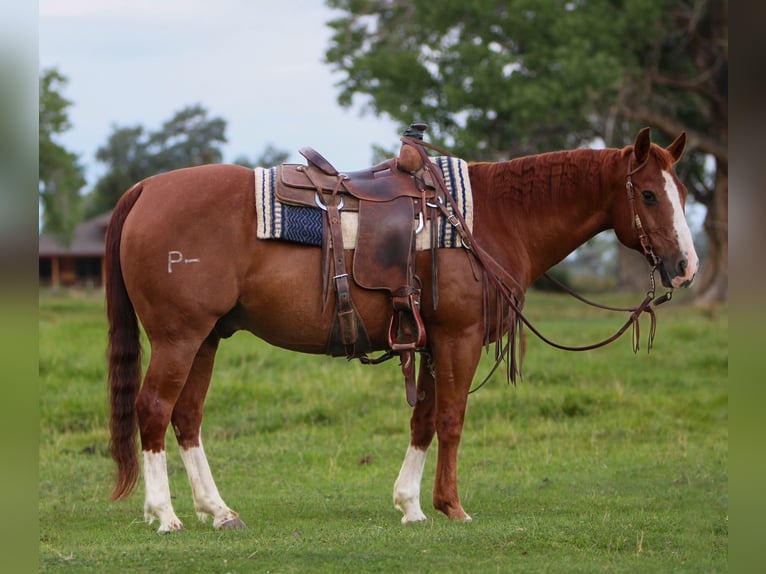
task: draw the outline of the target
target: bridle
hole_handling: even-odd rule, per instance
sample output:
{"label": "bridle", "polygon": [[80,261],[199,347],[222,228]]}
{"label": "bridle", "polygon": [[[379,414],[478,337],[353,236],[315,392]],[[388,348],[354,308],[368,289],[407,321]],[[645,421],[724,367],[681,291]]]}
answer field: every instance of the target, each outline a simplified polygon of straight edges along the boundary
{"label": "bridle", "polygon": [[[628,202],[630,208],[633,225],[638,234],[639,241],[645,256],[651,261],[652,266],[650,274],[650,292],[655,292],[655,284],[654,273],[661,263],[661,259],[656,255],[650,242],[648,233],[641,220],[636,206],[635,195],[635,187],[632,181],[632,176],[646,166],[650,158],[648,158],[634,169],[631,169],[632,161],[632,155],[628,160],[628,172],[626,176],[626,187]],[[667,301],[672,297],[672,290],[667,293]]]}
{"label": "bridle", "polygon": [[[544,342],[558,349],[570,351],[583,351],[595,349],[609,344],[621,337],[629,327],[633,326],[633,350],[635,354],[639,349],[640,337],[639,318],[643,312],[650,316],[650,327],[647,343],[647,351],[651,350],[656,330],[656,316],[653,308],[672,299],[672,289],[655,300],[655,273],[661,262],[654,252],[645,227],[642,223],[635,204],[635,193],[632,176],[646,166],[648,159],[635,168],[631,169],[632,156],[628,161],[628,172],[626,176],[626,189],[633,223],[637,231],[644,254],[651,259],[650,286],[643,301],[637,307],[616,307],[595,303],[578,294],[547,273],[546,277],[562,289],[582,302],[600,309],[631,313],[626,323],[611,336],[593,344],[581,346],[568,346],[557,343],[544,336],[522,313],[519,301],[524,300],[515,293],[511,284],[520,287],[517,281],[488,253],[477,244],[454,200],[448,190],[440,172],[430,160],[425,148],[453,157],[451,152],[417,138],[402,136],[401,141],[414,147],[419,153],[424,162],[424,167],[431,175],[437,189],[437,206],[460,235],[464,248],[475,257],[499,295],[513,313],[506,334],[508,339],[503,347],[496,352],[497,360],[491,371],[479,385],[469,392],[475,392],[487,382],[503,360],[508,359],[507,377],[514,383],[517,375],[521,376],[521,358],[523,354],[523,338],[519,336],[524,324]],[[518,361],[516,351],[518,346],[519,353]]]}

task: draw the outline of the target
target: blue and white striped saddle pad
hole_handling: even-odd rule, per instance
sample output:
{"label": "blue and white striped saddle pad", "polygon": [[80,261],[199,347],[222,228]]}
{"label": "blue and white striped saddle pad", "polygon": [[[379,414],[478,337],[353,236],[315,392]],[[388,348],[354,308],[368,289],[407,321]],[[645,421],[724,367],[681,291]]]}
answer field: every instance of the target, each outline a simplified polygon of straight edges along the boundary
{"label": "blue and white striped saddle pad", "polygon": [[[322,210],[315,208],[283,204],[274,195],[277,173],[276,168],[262,168],[258,167],[254,169],[255,175],[255,195],[257,226],[257,237],[261,239],[280,239],[320,247],[322,239]],[[440,168],[446,185],[467,224],[469,231],[473,231],[473,202],[467,164],[464,160],[443,156],[430,158]],[[358,213],[341,211],[341,219],[345,249],[355,249],[358,224]],[[452,225],[442,216],[436,219],[438,227],[439,247],[463,247],[459,235]],[[430,248],[430,221],[417,237],[417,250],[425,250]]]}

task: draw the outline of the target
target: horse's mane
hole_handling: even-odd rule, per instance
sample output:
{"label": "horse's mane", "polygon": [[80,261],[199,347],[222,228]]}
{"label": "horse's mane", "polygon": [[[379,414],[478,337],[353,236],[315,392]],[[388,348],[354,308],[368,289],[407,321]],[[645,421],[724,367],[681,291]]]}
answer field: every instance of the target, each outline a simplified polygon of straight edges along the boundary
{"label": "horse's mane", "polygon": [[553,204],[560,202],[563,195],[579,192],[585,190],[596,192],[603,186],[601,180],[606,162],[621,150],[611,149],[578,149],[567,151],[559,151],[527,156],[501,162],[477,162],[469,165],[472,187],[479,193],[493,194],[487,201],[511,202],[517,210],[527,211],[534,206],[537,211],[546,203]]}

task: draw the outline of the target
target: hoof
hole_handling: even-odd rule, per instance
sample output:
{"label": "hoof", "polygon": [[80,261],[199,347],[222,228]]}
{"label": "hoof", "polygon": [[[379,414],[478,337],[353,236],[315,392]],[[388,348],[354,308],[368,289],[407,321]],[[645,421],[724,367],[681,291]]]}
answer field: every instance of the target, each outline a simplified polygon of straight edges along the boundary
{"label": "hoof", "polygon": [[441,505],[434,504],[434,508],[446,515],[449,520],[456,522],[472,522],[472,517],[465,512],[459,503],[456,505],[451,505],[447,504]]}
{"label": "hoof", "polygon": [[427,521],[427,517],[422,513],[418,516],[408,516],[406,515],[402,517],[401,522],[403,524],[413,524],[422,523]]}
{"label": "hoof", "polygon": [[245,529],[247,528],[244,522],[237,516],[235,516],[213,527],[217,530],[234,530]]}
{"label": "hoof", "polygon": [[449,515],[448,514],[448,518],[453,522],[472,522],[472,517],[464,512],[460,512],[462,513],[457,513]]}

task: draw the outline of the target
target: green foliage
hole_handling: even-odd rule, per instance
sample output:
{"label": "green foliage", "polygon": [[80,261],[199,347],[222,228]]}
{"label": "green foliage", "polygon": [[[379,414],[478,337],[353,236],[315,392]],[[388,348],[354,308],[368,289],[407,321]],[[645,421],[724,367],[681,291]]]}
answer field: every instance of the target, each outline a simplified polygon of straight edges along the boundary
{"label": "green foliage", "polygon": [[39,124],[39,134],[47,145],[54,136],[68,131],[71,127],[67,111],[73,103],[66,99],[61,92],[69,81],[56,68],[44,70],[41,74],[40,81]]}
{"label": "green foliage", "polygon": [[222,161],[221,144],[225,143],[226,120],[208,117],[208,111],[200,104],[185,107],[177,112],[156,131],[147,131],[141,126],[119,127],[115,126],[106,144],[97,150],[96,159],[107,166],[107,171],[96,184],[87,198],[87,215],[94,216],[112,209],[121,196],[131,185],[151,175],[181,168]]}
{"label": "green foliage", "polygon": [[561,283],[568,287],[572,288],[571,274],[565,265],[557,265],[547,271],[547,275],[540,276],[532,285],[532,289],[540,291],[555,292],[560,292],[564,290],[555,282],[548,277],[551,277]]}
{"label": "green foliage", "polygon": [[[629,140],[636,132],[634,121],[649,122],[648,113],[653,113],[656,126],[672,138],[678,125],[699,128],[711,134],[713,127],[699,119],[710,116],[710,101],[720,98],[721,93],[705,93],[686,83],[698,73],[696,55],[702,44],[685,36],[689,29],[678,22],[696,25],[691,13],[707,21],[701,33],[722,34],[714,25],[714,7],[642,0],[570,2],[559,0],[525,0],[508,4],[479,0],[432,2],[421,0],[385,3],[331,0],[327,4],[343,13],[328,24],[334,34],[325,56],[334,69],[343,74],[339,103],[349,106],[357,95],[368,97],[367,104],[377,114],[387,114],[405,126],[415,120],[431,124],[432,138],[453,145],[458,154],[475,159],[503,159],[544,151],[577,147],[599,136],[611,145]],[[638,110],[623,109],[623,102]]]}
{"label": "green foliage", "polygon": [[57,137],[72,128],[67,113],[72,103],[61,94],[69,80],[55,69],[41,71],[40,80],[39,105],[39,198],[43,208],[42,231],[55,236],[65,244],[69,244],[72,240],[74,229],[81,219],[82,213],[82,203],[80,192],[85,183],[82,167],[78,164],[78,157],[57,142]]}
{"label": "green foliage", "polygon": [[234,160],[234,164],[241,165],[248,167],[259,167],[270,168],[286,162],[290,156],[289,152],[280,149],[269,143],[259,155],[255,157],[254,161],[250,161],[246,156],[239,156]]}
{"label": "green foliage", "polygon": [[344,75],[339,102],[348,106],[356,94],[370,95],[369,105],[377,113],[386,113],[404,125],[414,120],[429,122],[437,140],[453,144],[458,152],[474,159],[500,159],[542,151],[574,147],[603,133],[603,113],[615,99],[625,63],[620,58],[629,26],[649,26],[656,11],[630,19],[621,7],[607,2],[570,3],[530,0],[508,6],[482,0],[434,3],[421,0],[389,3],[383,10],[378,4],[336,0],[328,4],[346,13],[329,24],[335,33],[325,58]]}
{"label": "green foliage", "polygon": [[[567,353],[547,347],[529,335],[524,377],[514,389],[498,375],[469,399],[459,466],[462,501],[475,520],[470,524],[451,523],[429,506],[437,446],[429,452],[421,498],[429,522],[403,527],[389,497],[408,441],[408,416],[400,371],[393,362],[371,368],[355,362],[282,351],[242,332],[222,342],[205,410],[204,441],[222,497],[241,514],[249,528],[239,532],[217,532],[195,517],[188,484],[171,431],[168,436],[170,482],[174,505],[187,530],[161,537],[142,520],[143,487],[127,502],[108,503],[112,465],[108,452],[104,351],[106,323],[101,295],[42,293],[39,314],[41,416],[39,470],[40,571],[115,572],[390,572],[394,571],[455,572],[727,572],[728,532],[728,318],[725,307],[702,313],[678,300],[658,309],[659,326],[654,351],[633,356],[627,339],[590,353]],[[532,292],[527,299],[528,314],[546,334],[565,343],[578,344],[601,338],[622,319],[572,302],[570,298]],[[477,382],[490,368],[489,354],[480,365]],[[607,303],[622,305],[633,302],[613,296]]]}

